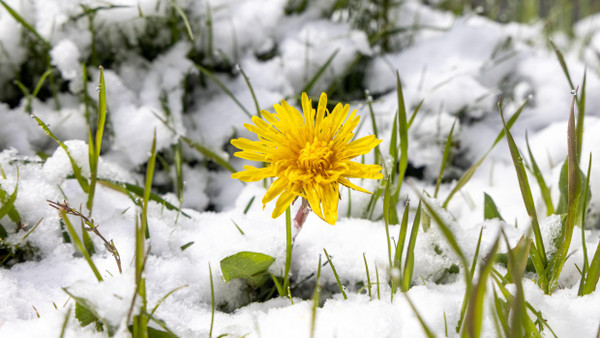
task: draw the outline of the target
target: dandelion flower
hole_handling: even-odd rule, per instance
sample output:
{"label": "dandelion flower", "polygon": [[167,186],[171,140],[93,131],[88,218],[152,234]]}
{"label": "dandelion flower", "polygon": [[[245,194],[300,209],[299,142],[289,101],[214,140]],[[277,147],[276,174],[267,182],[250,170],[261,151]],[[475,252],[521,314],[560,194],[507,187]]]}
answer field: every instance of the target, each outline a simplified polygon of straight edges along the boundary
{"label": "dandelion flower", "polygon": [[263,207],[278,196],[272,217],[279,217],[296,198],[300,197],[307,201],[313,212],[329,224],[334,224],[338,215],[339,184],[366,193],[370,192],[352,183],[348,178],[362,178],[379,179],[383,177],[380,166],[363,164],[352,161],[355,157],[368,153],[382,141],[371,135],[352,141],[354,135],[353,131],[359,123],[360,117],[356,115],[356,110],[349,114],[349,105],[337,104],[330,114],[326,107],[327,95],[322,92],[316,112],[305,92],[302,96],[303,115],[284,100],[274,106],[276,113],[272,114],[264,110],[261,112],[263,119],[255,115],[252,119],[253,124],[243,124],[247,129],[258,136],[258,141],[253,141],[243,138],[234,139],[230,143],[242,150],[235,153],[237,157],[253,161],[265,162],[269,164],[262,168],[246,165],[243,171],[232,174],[232,177],[247,182],[252,182],[271,177],[277,178],[270,186],[262,200]]}

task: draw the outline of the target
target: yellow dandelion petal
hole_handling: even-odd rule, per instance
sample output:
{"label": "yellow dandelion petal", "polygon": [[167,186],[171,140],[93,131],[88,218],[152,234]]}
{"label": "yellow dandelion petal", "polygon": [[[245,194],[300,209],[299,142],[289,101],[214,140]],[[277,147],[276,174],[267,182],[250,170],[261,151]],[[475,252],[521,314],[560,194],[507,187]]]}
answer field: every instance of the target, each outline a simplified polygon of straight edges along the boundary
{"label": "yellow dandelion petal", "polygon": [[353,131],[361,120],[354,109],[351,114],[349,105],[337,104],[330,114],[327,109],[327,97],[325,93],[321,93],[316,111],[307,95],[303,92],[301,99],[303,114],[283,100],[274,106],[275,113],[262,111],[262,119],[256,116],[252,118],[253,124],[244,124],[246,128],[257,135],[259,141],[253,141],[243,138],[232,140],[232,144],[241,150],[234,154],[241,158],[269,163],[265,168],[257,168],[250,166],[244,166],[244,170],[232,175],[232,177],[249,182],[256,181],[269,177],[277,177],[264,195],[263,204],[269,203],[278,196],[272,217],[279,217],[298,196],[307,200],[313,212],[327,223],[334,224],[337,219],[340,185],[366,193],[370,192],[349,181],[348,178],[360,178],[379,179],[383,177],[380,166],[363,164],[352,161],[356,156],[366,154],[381,142],[373,136],[368,136],[352,141],[354,135]]}

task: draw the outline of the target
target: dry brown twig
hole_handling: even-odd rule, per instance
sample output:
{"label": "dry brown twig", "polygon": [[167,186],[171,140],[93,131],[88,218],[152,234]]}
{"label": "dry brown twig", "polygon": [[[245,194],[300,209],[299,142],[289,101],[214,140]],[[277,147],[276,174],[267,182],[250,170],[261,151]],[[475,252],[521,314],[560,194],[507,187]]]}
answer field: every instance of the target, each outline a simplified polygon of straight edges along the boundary
{"label": "dry brown twig", "polygon": [[92,232],[98,236],[104,243],[107,250],[112,254],[116,261],[119,272],[122,273],[121,262],[119,253],[112,239],[109,241],[99,232],[97,224],[95,226],[93,219],[89,218],[84,215],[79,211],[75,209],[70,207],[67,201],[64,199],[62,203],[49,200],[47,200],[50,206],[58,210],[74,216],[80,217],[81,219],[87,226],[85,229]]}

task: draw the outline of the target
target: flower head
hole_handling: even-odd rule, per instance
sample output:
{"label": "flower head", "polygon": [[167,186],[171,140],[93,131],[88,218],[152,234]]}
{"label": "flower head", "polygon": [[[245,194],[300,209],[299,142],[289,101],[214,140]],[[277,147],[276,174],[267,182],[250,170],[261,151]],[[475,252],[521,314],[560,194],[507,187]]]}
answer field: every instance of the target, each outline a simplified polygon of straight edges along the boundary
{"label": "flower head", "polygon": [[354,135],[353,131],[360,119],[355,110],[349,114],[349,105],[337,104],[330,114],[326,107],[327,99],[326,94],[322,92],[316,112],[305,92],[302,96],[303,115],[284,100],[274,106],[276,113],[261,112],[264,119],[254,116],[251,121],[255,124],[243,124],[247,129],[258,136],[258,141],[253,141],[243,138],[234,139],[230,142],[242,151],[236,152],[235,156],[249,160],[269,163],[263,169],[246,165],[243,170],[231,176],[246,182],[258,181],[270,177],[278,178],[271,184],[262,201],[263,206],[279,195],[272,217],[279,217],[298,196],[307,200],[312,210],[321,218],[330,224],[334,224],[337,218],[339,194],[339,184],[368,194],[368,191],[352,183],[348,178],[362,178],[379,179],[383,177],[380,166],[363,164],[351,161],[357,156],[368,153],[382,141],[371,135],[352,141]]}

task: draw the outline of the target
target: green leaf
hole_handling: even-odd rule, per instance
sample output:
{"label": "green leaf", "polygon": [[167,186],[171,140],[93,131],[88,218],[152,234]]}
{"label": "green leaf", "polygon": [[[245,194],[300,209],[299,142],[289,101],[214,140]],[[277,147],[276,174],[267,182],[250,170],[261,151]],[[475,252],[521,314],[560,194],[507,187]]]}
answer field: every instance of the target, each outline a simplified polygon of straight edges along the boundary
{"label": "green leaf", "polygon": [[171,333],[153,328],[149,326],[148,328],[147,326],[147,337],[150,338],[176,338],[177,336]]}
{"label": "green leaf", "polygon": [[484,220],[495,219],[499,219],[503,221],[503,219],[498,210],[495,203],[491,197],[486,193],[484,191]]}
{"label": "green leaf", "polygon": [[272,265],[275,260],[275,258],[265,254],[255,252],[243,251],[222,259],[220,263],[223,276],[226,282],[239,278],[245,279],[254,287],[258,287],[268,279],[267,272],[268,268]]}
{"label": "green leaf", "polygon": [[94,322],[99,321],[99,319],[89,310],[80,304],[81,303],[76,302],[75,309],[75,315],[76,319],[80,322],[81,326],[84,327]]}

